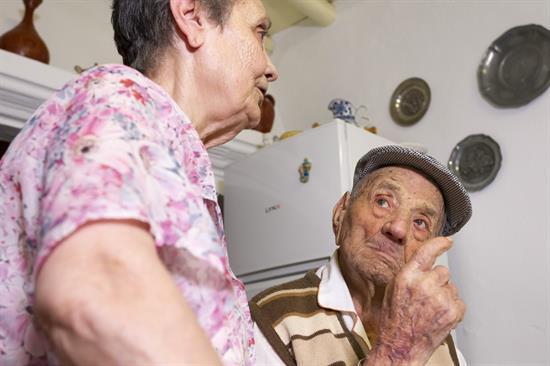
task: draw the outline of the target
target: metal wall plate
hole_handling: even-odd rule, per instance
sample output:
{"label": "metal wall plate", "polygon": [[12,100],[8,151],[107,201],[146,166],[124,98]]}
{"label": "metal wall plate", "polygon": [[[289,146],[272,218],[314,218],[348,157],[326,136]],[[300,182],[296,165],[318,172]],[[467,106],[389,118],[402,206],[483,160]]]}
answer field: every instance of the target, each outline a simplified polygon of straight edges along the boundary
{"label": "metal wall plate", "polygon": [[480,92],[484,98],[497,107],[518,107],[528,103],[543,93],[550,85],[550,31],[542,26],[531,24],[512,28],[506,32],[493,42],[487,50],[478,68],[477,78]]}
{"label": "metal wall plate", "polygon": [[500,168],[502,159],[501,151],[497,142],[489,136],[480,134],[472,135],[465,138],[456,145],[451,153],[448,163],[448,168],[460,179],[464,186],[469,191],[478,191],[484,188],[494,180]]}
{"label": "metal wall plate", "polygon": [[427,83],[421,78],[414,77],[406,80],[399,84],[392,96],[390,102],[390,112],[392,119],[400,125],[409,126],[419,121],[425,114],[429,106],[431,98],[431,92]]}

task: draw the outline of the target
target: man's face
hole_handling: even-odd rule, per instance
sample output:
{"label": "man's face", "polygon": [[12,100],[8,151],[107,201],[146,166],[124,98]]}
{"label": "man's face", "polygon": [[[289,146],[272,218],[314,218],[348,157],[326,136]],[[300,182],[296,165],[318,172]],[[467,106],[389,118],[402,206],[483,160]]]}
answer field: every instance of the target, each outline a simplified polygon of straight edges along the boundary
{"label": "man's face", "polygon": [[238,133],[241,129],[254,127],[259,123],[261,111],[260,107],[268,87],[268,82],[276,80],[277,72],[266,52],[264,45],[264,38],[270,23],[261,0],[240,0],[235,3],[230,15],[223,28],[209,33],[208,37],[209,51],[204,69],[209,74],[204,76],[207,80],[205,93],[208,97],[209,106],[213,111],[215,120],[228,120],[228,130],[238,126]]}
{"label": "man's face", "polygon": [[355,198],[351,199],[339,225],[336,229],[338,234],[337,242],[340,246],[340,263],[344,272],[354,276],[359,275],[362,279],[372,281],[377,285],[385,285],[390,282],[418,248],[428,240],[436,236],[442,225],[444,205],[443,197],[437,187],[419,173],[405,168],[395,167],[385,167],[372,173]]}

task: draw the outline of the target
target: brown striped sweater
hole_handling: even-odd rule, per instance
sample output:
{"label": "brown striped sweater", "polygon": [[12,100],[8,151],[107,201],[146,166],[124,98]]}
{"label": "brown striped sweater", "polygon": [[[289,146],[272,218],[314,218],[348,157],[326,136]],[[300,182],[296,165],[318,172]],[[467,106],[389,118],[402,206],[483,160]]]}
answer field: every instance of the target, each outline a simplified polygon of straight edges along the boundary
{"label": "brown striped sweater", "polygon": [[[300,365],[307,365],[356,366],[359,360],[365,358],[369,351],[370,344],[364,331],[357,331],[355,325],[350,332],[341,312],[319,306],[318,298],[320,279],[312,270],[306,274],[303,278],[265,290],[253,298],[250,303],[252,317],[267,340],[284,364],[289,366]],[[445,343],[434,353],[427,365],[438,365],[445,366],[459,365],[452,338],[449,336]]]}

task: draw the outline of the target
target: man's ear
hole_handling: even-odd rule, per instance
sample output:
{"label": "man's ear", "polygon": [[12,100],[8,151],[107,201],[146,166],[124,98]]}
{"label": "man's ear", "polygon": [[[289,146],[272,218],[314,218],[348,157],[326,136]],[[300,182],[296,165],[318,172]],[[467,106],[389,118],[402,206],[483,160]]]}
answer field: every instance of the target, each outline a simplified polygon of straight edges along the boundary
{"label": "man's ear", "polygon": [[348,208],[350,199],[350,193],[346,192],[338,201],[335,205],[333,209],[332,221],[333,231],[338,245],[338,238],[345,214]]}
{"label": "man's ear", "polygon": [[199,48],[202,44],[204,40],[204,34],[206,29],[208,18],[206,10],[200,7],[198,0],[170,0],[170,8],[173,16],[177,34],[183,36],[189,47],[193,49]]}

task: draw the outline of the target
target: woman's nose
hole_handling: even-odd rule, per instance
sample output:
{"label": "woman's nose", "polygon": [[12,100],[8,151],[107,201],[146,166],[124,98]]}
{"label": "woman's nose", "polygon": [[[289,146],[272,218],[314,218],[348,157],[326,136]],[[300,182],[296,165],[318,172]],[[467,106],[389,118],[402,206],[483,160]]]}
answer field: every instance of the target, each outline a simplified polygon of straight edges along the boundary
{"label": "woman's nose", "polygon": [[275,66],[272,62],[268,54],[267,59],[267,66],[265,74],[269,82],[272,82],[277,80],[278,78],[278,72]]}

